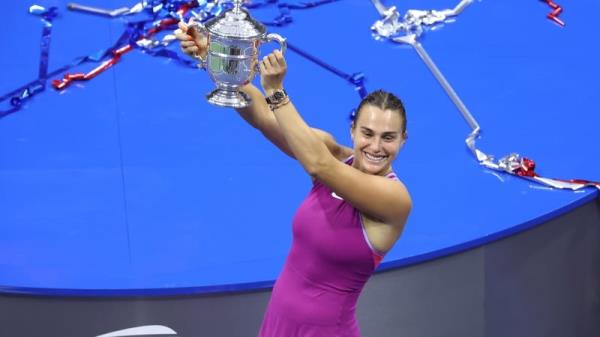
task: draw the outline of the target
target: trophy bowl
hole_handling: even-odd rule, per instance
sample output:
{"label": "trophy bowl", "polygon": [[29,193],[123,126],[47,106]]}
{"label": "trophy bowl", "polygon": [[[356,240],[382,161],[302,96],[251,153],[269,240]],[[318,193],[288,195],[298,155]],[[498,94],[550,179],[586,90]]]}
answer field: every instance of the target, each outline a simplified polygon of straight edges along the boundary
{"label": "trophy bowl", "polygon": [[205,67],[217,88],[206,96],[209,103],[223,107],[244,108],[251,104],[250,98],[238,89],[254,80],[254,76],[259,70],[258,66],[259,48],[261,43],[275,41],[279,43],[282,52],[286,51],[286,40],[278,34],[267,34],[265,26],[253,19],[247,11],[241,8],[242,0],[236,0],[232,9],[208,21],[204,25],[198,22],[192,23],[197,30],[207,35],[208,41],[208,47],[206,60],[201,59],[202,66]]}

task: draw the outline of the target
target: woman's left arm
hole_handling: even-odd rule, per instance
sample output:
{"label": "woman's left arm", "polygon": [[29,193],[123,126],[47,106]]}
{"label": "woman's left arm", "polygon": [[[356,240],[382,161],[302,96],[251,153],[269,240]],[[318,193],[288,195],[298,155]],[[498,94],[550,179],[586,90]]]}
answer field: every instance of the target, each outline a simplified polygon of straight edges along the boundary
{"label": "woman's left arm", "polygon": [[[410,197],[402,182],[384,177],[366,174],[337,160],[330,152],[325,145],[312,131],[296,110],[290,99],[287,103],[281,104],[273,109],[274,115],[294,156],[308,173],[328,186],[340,196],[364,213],[389,224],[403,226],[406,221],[412,205]],[[287,65],[280,51],[277,50],[267,56],[260,62],[261,82],[267,96],[278,90],[283,90],[283,79],[287,70]]]}

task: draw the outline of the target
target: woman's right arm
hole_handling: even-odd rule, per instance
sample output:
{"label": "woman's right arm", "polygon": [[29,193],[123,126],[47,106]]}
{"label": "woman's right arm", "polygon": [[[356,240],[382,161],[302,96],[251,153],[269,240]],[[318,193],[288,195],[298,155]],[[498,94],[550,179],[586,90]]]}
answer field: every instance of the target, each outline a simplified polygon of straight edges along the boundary
{"label": "woman's right arm", "polygon": [[[242,88],[243,92],[250,96],[252,104],[245,108],[236,109],[242,118],[255,128],[259,130],[265,137],[290,157],[295,158],[291,150],[273,113],[270,109],[261,91],[251,83]],[[352,150],[337,143],[333,136],[327,132],[313,127],[312,130],[324,143],[332,154],[337,158],[341,160],[346,158],[352,154]]]}
{"label": "woman's right arm", "polygon": [[[265,100],[265,97],[257,87],[250,83],[240,89],[251,98],[252,104],[245,108],[236,109],[242,118],[252,126],[257,129],[270,141],[290,157],[295,158],[285,139],[276,119]],[[205,59],[207,55],[207,38],[196,30],[183,22],[179,22],[180,31],[176,32],[175,36],[179,39],[182,51],[192,57],[196,58],[201,57]],[[320,129],[312,128],[313,132],[322,140],[334,157],[340,159],[344,159],[352,154],[352,149],[338,144],[332,135]]]}

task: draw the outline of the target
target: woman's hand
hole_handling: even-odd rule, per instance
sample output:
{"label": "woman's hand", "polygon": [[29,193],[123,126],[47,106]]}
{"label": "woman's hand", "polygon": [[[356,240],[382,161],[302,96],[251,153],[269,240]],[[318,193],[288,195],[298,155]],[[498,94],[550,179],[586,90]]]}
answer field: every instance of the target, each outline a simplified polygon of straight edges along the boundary
{"label": "woman's hand", "polygon": [[183,52],[192,57],[206,59],[208,43],[207,37],[203,34],[197,31],[195,27],[191,25],[192,19],[187,24],[182,21],[178,22],[179,29],[175,33],[176,38],[180,41],[180,46]]}
{"label": "woman's hand", "polygon": [[286,61],[280,50],[276,50],[265,57],[259,64],[261,77],[261,84],[267,96],[270,96],[274,91],[283,89],[283,82],[287,69]]}

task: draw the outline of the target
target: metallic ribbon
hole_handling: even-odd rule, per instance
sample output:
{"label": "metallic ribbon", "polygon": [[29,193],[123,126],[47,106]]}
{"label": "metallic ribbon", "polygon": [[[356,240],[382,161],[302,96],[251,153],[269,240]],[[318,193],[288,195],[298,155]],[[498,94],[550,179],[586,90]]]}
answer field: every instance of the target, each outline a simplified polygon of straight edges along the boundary
{"label": "metallic ribbon", "polygon": [[[184,1],[178,0],[146,0],[129,7],[124,7],[112,9],[90,6],[77,3],[70,3],[66,6],[71,10],[84,12],[92,14],[113,17],[123,16],[135,14],[144,10],[158,17],[162,11],[172,12],[176,6],[180,5]],[[250,9],[255,8],[259,8],[272,5],[277,5],[279,13],[272,21],[262,22],[270,26],[283,26],[292,22],[291,10],[304,9],[310,8],[340,0],[328,0],[306,1],[295,3],[279,2],[279,0],[264,0],[262,1],[252,1],[244,5]],[[215,1],[213,7],[219,10],[231,8],[231,2]],[[206,0],[200,0],[196,5],[201,7],[209,2]]]}
{"label": "metallic ribbon", "polygon": [[302,1],[295,3],[281,2],[278,0],[265,0],[261,1],[252,1],[244,5],[246,8],[251,9],[259,8],[276,4],[278,9],[279,13],[272,21],[262,21],[262,23],[268,26],[285,26],[293,22],[292,14],[292,10],[299,10],[312,8],[326,4],[339,1],[341,0],[328,0],[306,1]]}
{"label": "metallic ribbon", "polygon": [[[295,3],[279,2],[279,0],[265,0],[261,1],[253,1],[243,5],[249,9],[261,8],[270,5],[277,4],[279,15],[272,21],[262,21],[262,23],[268,26],[285,26],[293,21],[291,14],[292,10],[308,9],[339,1],[340,0],[328,0],[306,1]],[[362,100],[368,93],[365,87],[365,78],[363,73],[359,72],[351,74],[346,73],[327,63],[292,44],[291,45],[288,40],[287,45],[288,48],[302,57],[314,63],[328,71],[350,83],[355,89]]]}
{"label": "metallic ribbon", "polygon": [[541,0],[544,2],[550,7],[552,8],[552,12],[548,14],[547,13],[547,18],[551,20],[556,23],[562,27],[564,27],[565,23],[557,17],[562,13],[563,9],[560,5],[559,5],[555,3],[551,0]]}
{"label": "metallic ribbon", "polygon": [[[47,80],[85,63],[92,62],[100,62],[104,60],[102,64],[86,74],[79,73],[63,75],[63,80],[54,80],[52,85],[58,88],[63,88],[73,81],[90,79],[116,63],[124,53],[130,51],[133,46],[141,48],[148,54],[153,56],[170,58],[183,65],[196,68],[196,64],[165,48],[171,42],[175,40],[173,35],[163,37],[162,41],[158,42],[149,38],[164,29],[166,24],[177,24],[175,18],[183,19],[183,15],[191,8],[196,5],[197,1],[187,2],[179,0],[162,0],[151,3],[147,1],[139,3],[129,11],[133,12],[141,12],[145,7],[140,7],[140,3],[151,7],[151,11],[168,8],[176,10],[168,13],[169,17],[164,20],[160,20],[147,32],[143,34],[144,26],[149,21],[130,23],[126,31],[112,48],[101,50],[91,55],[76,58],[73,62],[48,73],[48,63],[52,21],[56,17],[58,10],[55,6],[49,9],[36,5],[31,6],[29,13],[41,16],[44,27],[40,46],[41,54],[38,78],[0,97],[0,103],[8,100],[10,107],[6,110],[0,110],[0,119],[19,110],[24,102],[35,95],[44,91]],[[213,13],[218,6],[213,5],[219,1],[217,0],[208,3],[204,0],[203,4],[208,4]],[[105,60],[108,56],[112,56],[109,60]],[[206,17],[212,17],[211,13]],[[141,43],[136,45],[137,40]],[[123,46],[127,41],[128,45]]]}
{"label": "metallic ribbon", "polygon": [[19,110],[22,106],[23,102],[44,91],[46,85],[46,81],[48,77],[48,63],[53,19],[57,16],[58,12],[57,7],[52,7],[48,9],[38,5],[32,5],[29,9],[29,13],[34,15],[41,16],[41,20],[44,26],[43,27],[40,45],[40,59],[37,79],[27,84],[0,97],[0,103],[10,98],[9,102],[11,107],[8,110],[0,111],[0,118],[4,117]]}
{"label": "metallic ribbon", "polygon": [[559,189],[566,189],[577,190],[587,187],[595,187],[600,189],[600,183],[586,180],[576,179],[569,180],[545,178],[535,173],[535,162],[514,153],[507,155],[496,161],[494,157],[483,152],[476,147],[476,139],[480,136],[481,129],[476,120],[470,112],[421,44],[419,39],[425,31],[433,26],[446,23],[459,14],[475,0],[462,0],[455,8],[438,11],[432,10],[409,10],[402,17],[395,7],[386,7],[378,0],[371,0],[382,17],[371,28],[377,38],[387,39],[393,42],[411,45],[456,106],[472,130],[466,139],[467,146],[481,165],[490,169],[504,172],[531,180],[544,185]]}
{"label": "metallic ribbon", "polygon": [[[75,3],[69,3],[67,7],[71,10],[112,17],[130,15],[142,12],[148,12],[156,19],[129,23],[126,30],[112,47],[98,52],[93,55],[78,58],[73,62],[49,73],[47,71],[51,21],[55,14],[56,8],[52,9],[53,16],[46,18],[47,24],[43,35],[48,37],[42,41],[42,59],[40,63],[40,78],[17,89],[0,98],[0,102],[11,97],[12,110],[4,112],[0,111],[0,118],[19,109],[22,101],[44,90],[46,80],[87,62],[103,62],[87,73],[65,73],[61,79],[52,80],[53,87],[58,90],[66,89],[72,82],[89,80],[116,64],[121,58],[125,54],[136,48],[151,56],[168,58],[188,67],[197,67],[197,62],[181,56],[176,52],[167,48],[175,39],[174,34],[166,34],[161,40],[153,39],[154,35],[175,25],[178,20],[184,20],[184,15],[188,12],[198,20],[205,21],[218,15],[223,11],[231,7],[231,3],[218,0],[197,0],[193,1],[173,0],[144,0],[130,7],[124,7],[116,9],[110,9],[88,6]],[[262,23],[273,26],[282,26],[291,23],[291,10],[311,8],[340,0],[321,0],[309,2],[289,3],[281,3],[277,0],[267,0],[260,2],[252,2],[245,6],[249,8],[257,8],[270,5],[277,4],[280,14],[271,22]],[[348,74],[294,46],[289,46],[292,51],[349,82],[353,85],[361,98],[367,95],[364,83],[364,75],[360,73]],[[152,22],[152,27],[144,32],[146,24]],[[33,6],[40,13],[41,7]],[[197,12],[190,9],[198,7]]]}
{"label": "metallic ribbon", "polygon": [[[105,56],[111,57],[87,73],[83,73],[65,74],[62,79],[56,79],[52,81],[53,87],[58,90],[63,90],[75,81],[85,81],[90,80],[119,62],[122,56],[137,47],[144,49],[149,55],[172,58],[187,66],[192,66],[191,62],[181,59],[177,53],[163,49],[174,40],[174,36],[167,35],[161,42],[150,39],[156,34],[166,29],[174,28],[178,21],[192,8],[198,4],[196,1],[186,2],[176,1],[179,7],[171,6],[171,2],[167,4],[161,3],[160,8],[174,9],[176,12],[170,12],[168,17],[152,22],[152,26],[144,32],[144,28],[147,23],[152,21],[142,21],[129,23],[125,32],[118,41],[113,48],[109,49]],[[156,3],[151,3],[150,6],[156,7]],[[153,49],[157,47],[163,47],[154,51]]]}
{"label": "metallic ribbon", "polygon": [[[156,17],[161,15],[161,12],[166,11],[167,13],[177,11],[177,9],[188,2],[184,0],[145,0],[140,2],[139,2],[130,7],[122,7],[114,9],[103,8],[75,3],[69,3],[67,6],[68,9],[75,11],[104,16],[115,17],[130,15],[139,13],[145,11],[149,13],[156,18]],[[198,4],[196,2],[195,8]]]}
{"label": "metallic ribbon", "polygon": [[314,56],[306,52],[292,44],[287,43],[287,48],[295,52],[301,56],[318,65],[328,71],[345,80],[355,87],[355,89],[358,93],[361,99],[365,97],[368,94],[364,84],[365,78],[363,73],[359,72],[351,74],[346,73],[338,69],[333,66],[326,63]]}
{"label": "metallic ribbon", "polygon": [[[170,15],[183,20],[183,14],[196,5],[200,6],[201,12],[190,11],[197,20],[204,21],[220,14],[232,4],[226,3],[220,6],[219,1],[203,1],[199,2],[184,3],[178,8],[173,6],[174,1],[154,1],[145,5],[152,7],[154,12],[158,8],[176,9],[175,15]],[[149,30],[138,39],[133,42],[147,54],[154,56],[171,58],[187,66],[196,66],[196,62],[180,58],[177,53],[166,48],[174,39],[174,35],[167,35],[161,41],[149,39],[160,29],[156,27]],[[340,0],[324,0],[309,2],[303,2],[295,4],[279,3],[278,0],[272,1],[254,2],[244,5],[249,8],[257,8],[277,4],[281,14],[271,22],[262,22],[266,25],[282,26],[291,22],[290,9],[307,9]],[[53,86],[57,89],[63,89],[74,81],[89,80],[118,62],[123,54],[132,50],[127,45],[118,49],[112,49],[112,57],[88,73],[66,74],[62,80],[53,80]],[[303,57],[344,79],[354,86],[362,99],[368,94],[364,84],[364,75],[360,73],[348,74],[328,64],[299,48],[288,43],[288,48]],[[76,5],[74,9],[88,11],[95,14],[111,12],[110,10],[86,6],[84,10]],[[157,27],[163,27],[174,22],[165,19]],[[120,15],[127,15],[132,13],[121,11]],[[134,36],[130,29],[129,35]]]}
{"label": "metallic ribbon", "polygon": [[88,6],[76,3],[70,3],[66,5],[69,10],[85,12],[87,13],[105,16],[115,17],[124,15],[133,14],[135,6],[131,8],[126,7],[122,7],[117,9],[107,9],[96,7]]}

